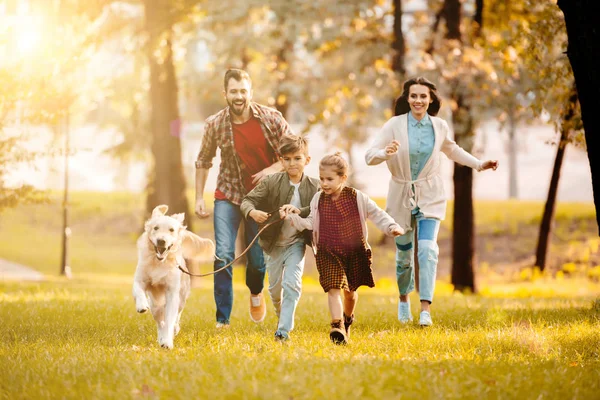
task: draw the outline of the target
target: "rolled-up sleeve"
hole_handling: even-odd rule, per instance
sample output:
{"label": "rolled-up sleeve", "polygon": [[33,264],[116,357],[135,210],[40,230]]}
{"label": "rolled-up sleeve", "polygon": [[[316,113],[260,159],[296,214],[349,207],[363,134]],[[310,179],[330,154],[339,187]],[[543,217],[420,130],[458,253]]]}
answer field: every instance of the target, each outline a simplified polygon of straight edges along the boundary
{"label": "rolled-up sleeve", "polygon": [[212,161],[216,154],[216,150],[217,144],[214,135],[215,130],[213,129],[211,124],[207,121],[204,127],[204,134],[202,138],[202,142],[200,148],[195,164],[196,168],[210,169],[213,165]]}

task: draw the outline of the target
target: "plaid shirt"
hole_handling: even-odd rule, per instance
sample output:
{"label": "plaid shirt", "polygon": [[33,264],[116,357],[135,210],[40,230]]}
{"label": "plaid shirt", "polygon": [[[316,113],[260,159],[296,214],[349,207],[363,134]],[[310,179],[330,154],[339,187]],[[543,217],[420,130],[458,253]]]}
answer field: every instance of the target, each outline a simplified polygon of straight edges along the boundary
{"label": "plaid shirt", "polygon": [[[196,163],[196,168],[208,169],[212,167],[212,160],[215,156],[217,147],[220,147],[221,162],[217,182],[217,187],[233,204],[240,205],[246,193],[243,183],[241,170],[245,168],[235,151],[229,106],[219,112],[207,118],[205,122],[205,131]],[[284,135],[292,133],[288,124],[280,112],[272,108],[252,102],[250,108],[252,114],[260,123],[265,139],[279,158],[278,150],[280,138]]]}

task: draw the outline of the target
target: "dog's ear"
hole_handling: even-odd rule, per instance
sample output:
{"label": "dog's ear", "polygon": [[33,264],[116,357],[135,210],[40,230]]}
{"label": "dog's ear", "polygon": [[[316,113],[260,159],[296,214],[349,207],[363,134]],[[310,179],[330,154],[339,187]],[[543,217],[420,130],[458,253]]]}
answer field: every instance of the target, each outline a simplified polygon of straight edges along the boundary
{"label": "dog's ear", "polygon": [[160,205],[154,208],[152,212],[152,218],[165,215],[168,209],[168,206],[163,204],[164,205]]}
{"label": "dog's ear", "polygon": [[174,214],[170,216],[175,219],[181,223],[182,224],[184,223],[185,215],[185,213],[176,213],[178,214]]}

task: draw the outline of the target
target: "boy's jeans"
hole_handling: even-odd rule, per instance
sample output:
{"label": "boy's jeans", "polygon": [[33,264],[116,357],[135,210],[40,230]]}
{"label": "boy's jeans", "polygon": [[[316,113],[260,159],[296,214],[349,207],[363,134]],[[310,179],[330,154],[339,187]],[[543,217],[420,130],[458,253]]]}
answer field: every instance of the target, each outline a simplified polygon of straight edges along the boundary
{"label": "boy's jeans", "polygon": [[266,267],[268,272],[269,290],[272,302],[279,319],[277,331],[287,337],[289,333],[294,328],[294,317],[296,308],[301,294],[302,286],[302,277],[304,266],[305,244],[303,240],[300,240],[287,247],[274,246],[269,253],[265,253]]}
{"label": "boy's jeans", "polygon": [[[214,225],[216,248],[216,256],[225,261],[215,260],[214,269],[220,268],[235,259],[235,245],[240,222],[243,218],[240,207],[226,200],[215,200],[214,213]],[[216,321],[223,323],[229,323],[232,308],[233,296],[232,275],[233,265],[214,275],[214,296],[216,304]],[[246,254],[246,284],[252,294],[260,294],[264,288],[265,267],[262,249],[257,240]],[[245,228],[245,244],[249,244],[258,232],[258,227],[254,220],[245,220],[244,224]]]}
{"label": "boy's jeans", "polygon": [[[432,303],[435,284],[438,260],[439,248],[437,244],[437,240],[440,224],[440,220],[433,218],[425,218],[421,212],[411,216],[414,223],[418,225],[418,250],[419,272],[419,286],[420,300],[426,300]],[[395,238],[397,250],[396,255],[396,265],[397,279],[400,295],[406,295],[414,290],[414,253],[413,246],[415,229]]]}

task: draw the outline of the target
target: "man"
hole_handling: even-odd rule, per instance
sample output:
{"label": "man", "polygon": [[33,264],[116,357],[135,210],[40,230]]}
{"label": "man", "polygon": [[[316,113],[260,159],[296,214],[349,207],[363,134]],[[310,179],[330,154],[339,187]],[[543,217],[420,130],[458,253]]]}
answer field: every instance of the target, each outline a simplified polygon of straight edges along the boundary
{"label": "man", "polygon": [[[196,190],[195,213],[201,218],[209,217],[203,197],[207,176],[218,146],[220,149],[221,161],[215,194],[214,217],[214,227],[217,257],[221,259],[215,261],[214,268],[218,269],[235,259],[235,246],[238,229],[243,216],[240,210],[240,205],[244,196],[255,187],[258,182],[268,175],[283,170],[276,151],[279,147],[279,140],[285,134],[291,134],[291,129],[279,111],[274,109],[252,102],[252,82],[247,72],[237,69],[229,69],[224,76],[224,94],[228,107],[207,118],[205,124],[205,131],[196,163]],[[267,313],[263,293],[265,266],[262,249],[256,241],[247,254],[246,275],[246,284],[250,291],[250,317],[255,322],[261,322]],[[233,300],[232,275],[232,266],[214,275],[214,294],[216,305],[217,328],[224,328],[229,326]],[[247,220],[244,224],[245,228],[245,243],[248,244],[257,235],[258,227],[254,221]]]}

